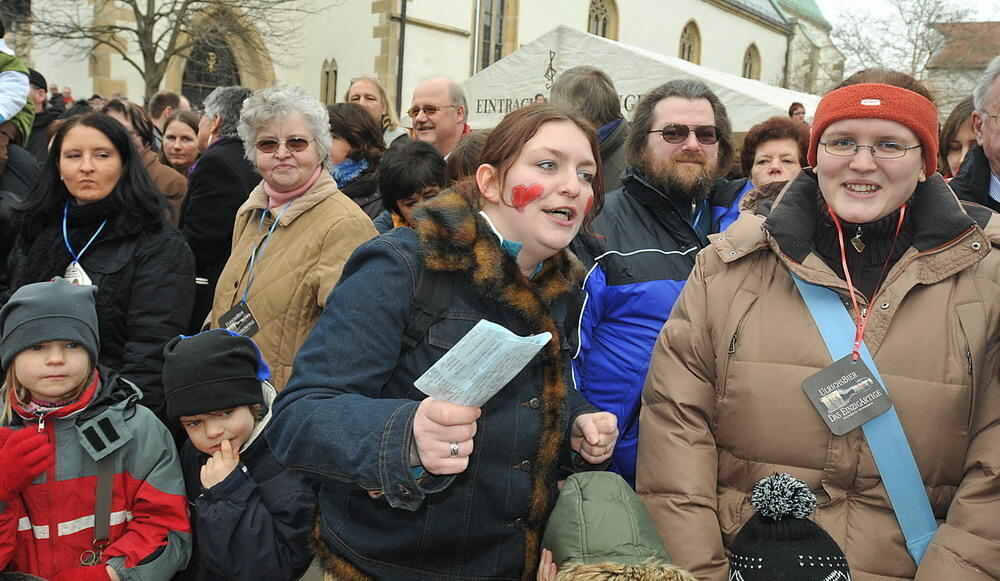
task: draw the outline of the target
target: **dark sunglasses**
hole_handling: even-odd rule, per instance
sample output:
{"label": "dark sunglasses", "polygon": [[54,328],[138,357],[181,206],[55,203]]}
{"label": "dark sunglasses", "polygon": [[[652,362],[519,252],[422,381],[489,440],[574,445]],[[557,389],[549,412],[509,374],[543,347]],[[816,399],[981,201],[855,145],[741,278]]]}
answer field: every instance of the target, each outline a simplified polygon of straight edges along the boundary
{"label": "dark sunglasses", "polygon": [[424,105],[420,107],[414,106],[407,110],[407,115],[411,118],[416,118],[422,110],[427,116],[431,116],[438,112],[440,109],[447,108],[454,108],[458,106],[454,105],[439,106],[431,105]]}
{"label": "dark sunglasses", "polygon": [[684,142],[688,137],[691,131],[694,131],[697,141],[704,145],[711,145],[716,144],[719,140],[717,129],[715,126],[691,126],[679,124],[669,124],[658,130],[651,131],[648,133],[660,133],[665,142],[673,144],[679,144]]}
{"label": "dark sunglasses", "polygon": [[312,140],[299,137],[294,137],[284,141],[280,141],[272,139],[266,139],[255,142],[256,149],[263,153],[273,153],[277,151],[280,145],[284,144],[287,150],[294,153],[302,152],[307,149]]}

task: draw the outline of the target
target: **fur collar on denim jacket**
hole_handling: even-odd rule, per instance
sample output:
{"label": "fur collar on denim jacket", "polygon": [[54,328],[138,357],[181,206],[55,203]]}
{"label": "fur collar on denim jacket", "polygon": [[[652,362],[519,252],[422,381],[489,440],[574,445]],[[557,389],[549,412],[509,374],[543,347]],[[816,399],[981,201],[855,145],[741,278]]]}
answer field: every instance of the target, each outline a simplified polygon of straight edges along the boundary
{"label": "fur collar on denim jacket", "polygon": [[[541,390],[543,427],[533,465],[531,497],[529,507],[528,524],[525,528],[525,565],[521,579],[534,580],[540,557],[540,543],[546,520],[556,498],[560,451],[566,445],[564,423],[567,394],[560,334],[550,309],[557,300],[580,289],[586,271],[573,254],[564,249],[543,263],[542,269],[530,280],[521,273],[513,259],[502,252],[494,233],[462,194],[449,190],[420,205],[414,215],[416,230],[420,238],[426,269],[445,272],[468,271],[477,293],[512,309],[527,324],[532,334],[549,331],[553,337],[541,352],[543,383]],[[346,581],[363,581],[370,578],[347,561],[329,552],[321,538],[316,536],[316,546],[325,571],[332,574],[334,579]]]}

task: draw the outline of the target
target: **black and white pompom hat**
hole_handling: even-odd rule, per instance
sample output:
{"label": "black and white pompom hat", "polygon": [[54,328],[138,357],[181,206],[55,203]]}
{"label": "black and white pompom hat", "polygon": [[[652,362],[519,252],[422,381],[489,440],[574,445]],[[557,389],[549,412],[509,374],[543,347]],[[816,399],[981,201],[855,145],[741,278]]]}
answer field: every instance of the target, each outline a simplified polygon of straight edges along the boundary
{"label": "black and white pompom hat", "polygon": [[828,533],[808,518],[816,508],[816,497],[805,483],[787,474],[776,474],[757,482],[750,499],[756,511],[739,532],[731,546],[729,581],[851,581],[850,569],[841,549]]}

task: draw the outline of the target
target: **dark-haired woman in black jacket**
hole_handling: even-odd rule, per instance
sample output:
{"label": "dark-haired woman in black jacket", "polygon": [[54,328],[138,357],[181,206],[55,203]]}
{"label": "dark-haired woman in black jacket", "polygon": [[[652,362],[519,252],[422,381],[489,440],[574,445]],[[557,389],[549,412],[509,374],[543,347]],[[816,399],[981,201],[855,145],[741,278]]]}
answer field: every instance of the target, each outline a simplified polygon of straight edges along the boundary
{"label": "dark-haired woman in black jacket", "polygon": [[331,174],[341,191],[359,205],[366,214],[373,219],[383,210],[382,197],[378,188],[378,169],[380,160],[385,148],[382,132],[366,109],[359,105],[351,103],[341,103],[328,106],[330,130],[333,141],[330,157],[333,166]]}
{"label": "dark-haired woman in black jacket", "polygon": [[64,276],[80,284],[97,285],[97,310],[100,321],[100,364],[120,370],[122,376],[136,384],[144,394],[143,403],[162,418],[163,406],[161,375],[163,346],[167,340],[186,330],[194,295],[194,265],[192,255],[182,235],[164,219],[168,202],[153,184],[130,137],[122,125],[105,114],[93,113],[71,118],[56,133],[40,180],[30,199],[13,214],[18,232],[11,262],[11,287],[0,303],[5,303],[9,293],[23,285]]}

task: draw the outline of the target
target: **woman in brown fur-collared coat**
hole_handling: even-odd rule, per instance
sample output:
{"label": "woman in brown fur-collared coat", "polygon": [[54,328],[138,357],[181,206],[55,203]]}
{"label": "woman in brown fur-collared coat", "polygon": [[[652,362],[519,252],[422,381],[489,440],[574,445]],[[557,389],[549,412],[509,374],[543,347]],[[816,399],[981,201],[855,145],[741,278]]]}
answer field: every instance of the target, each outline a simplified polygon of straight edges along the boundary
{"label": "woman in brown fur-collared coat", "polygon": [[[489,137],[477,178],[420,205],[414,229],[398,228],[361,246],[349,260],[318,324],[298,354],[290,383],[278,399],[268,437],[276,456],[290,467],[314,474],[321,482],[316,544],[325,570],[336,580],[388,580],[533,579],[539,562],[540,533],[552,505],[560,476],[574,470],[600,469],[612,453],[617,434],[615,416],[595,411],[570,384],[568,349],[561,329],[569,304],[583,277],[582,267],[565,248],[601,202],[600,176],[595,135],[583,121],[549,105],[534,105],[511,113]],[[523,335],[551,332],[551,338],[534,359],[480,409],[427,398],[412,383],[483,318]],[[418,278],[432,272],[453,280],[446,309],[413,348],[402,348]]]}

